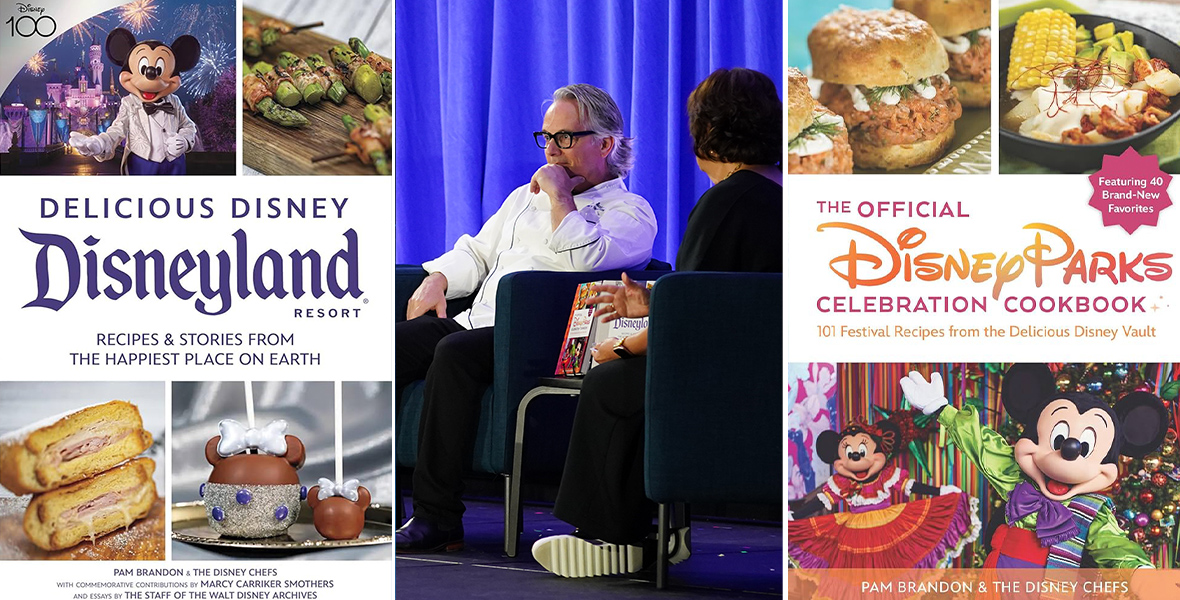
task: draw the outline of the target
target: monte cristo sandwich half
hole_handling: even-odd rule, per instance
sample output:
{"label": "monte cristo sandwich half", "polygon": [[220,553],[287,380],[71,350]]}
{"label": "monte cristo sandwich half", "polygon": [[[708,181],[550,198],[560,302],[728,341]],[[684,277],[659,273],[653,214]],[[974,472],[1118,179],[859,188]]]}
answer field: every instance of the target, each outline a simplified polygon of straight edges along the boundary
{"label": "monte cristo sandwich half", "polygon": [[17,495],[50,491],[107,470],[128,459],[138,455],[152,445],[152,435],[144,429],[138,407],[127,402],[115,400],[49,418],[0,437],[0,484]]}
{"label": "monte cristo sandwich half", "polygon": [[24,529],[28,539],[43,550],[58,550],[71,547],[87,539],[92,541],[100,536],[131,524],[148,514],[157,496],[153,476],[156,462],[145,457],[135,459],[94,477],[48,492],[35,496],[25,512]]}

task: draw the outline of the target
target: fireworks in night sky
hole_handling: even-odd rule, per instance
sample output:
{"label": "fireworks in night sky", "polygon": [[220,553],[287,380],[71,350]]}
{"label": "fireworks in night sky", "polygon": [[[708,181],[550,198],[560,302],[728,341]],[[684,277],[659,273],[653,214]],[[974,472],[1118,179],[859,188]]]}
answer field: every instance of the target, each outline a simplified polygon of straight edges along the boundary
{"label": "fireworks in night sky", "polygon": [[184,86],[190,90],[195,98],[210,93],[217,81],[224,71],[235,67],[235,45],[219,42],[214,43],[202,41],[201,54],[200,60],[195,68],[184,76]]}
{"label": "fireworks in night sky", "polygon": [[107,19],[106,14],[99,14],[80,22],[68,30],[67,34],[60,35],[54,42],[60,44],[68,40],[72,41],[75,44],[87,44],[95,40],[102,41],[106,37]]}
{"label": "fireworks in night sky", "polygon": [[117,14],[120,18],[120,24],[128,28],[138,36],[151,27],[159,20],[155,0],[134,0],[120,7]]}
{"label": "fireworks in night sky", "polygon": [[39,51],[26,62],[25,67],[29,72],[38,75],[45,73],[47,63],[46,58],[43,52]]}

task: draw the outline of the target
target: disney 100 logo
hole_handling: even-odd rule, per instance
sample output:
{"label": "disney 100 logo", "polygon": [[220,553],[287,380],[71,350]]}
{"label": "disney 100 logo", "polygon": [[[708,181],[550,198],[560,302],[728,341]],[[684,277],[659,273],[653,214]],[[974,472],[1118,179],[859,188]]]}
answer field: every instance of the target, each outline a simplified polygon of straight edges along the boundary
{"label": "disney 100 logo", "polygon": [[[360,298],[358,236],[353,228],[342,233],[346,245],[330,257],[315,250],[291,250],[285,254],[271,248],[251,257],[246,232],[240,229],[232,234],[234,248],[217,252],[184,250],[169,259],[161,250],[108,250],[101,257],[96,249],[101,240],[92,236],[85,237],[83,252],[70,238],[56,234],[20,231],[26,239],[40,246],[35,261],[37,296],[22,308],[38,307],[59,311],[82,289],[91,300],[104,296],[113,301],[131,293],[141,300],[153,296],[159,300],[171,295],[186,301],[195,297],[194,306],[199,313],[213,316],[229,312],[235,296],[242,300],[256,294],[261,299],[311,296],[318,299],[327,294],[337,299]],[[55,274],[66,279],[65,292],[60,294],[61,285],[54,287]],[[65,273],[61,273],[59,254],[63,256]]]}
{"label": "disney 100 logo", "polygon": [[36,36],[49,38],[56,34],[57,24],[53,17],[45,14],[45,8],[28,3],[18,2],[15,7],[20,16],[12,16],[4,23],[10,26],[10,37],[22,37],[26,38]]}

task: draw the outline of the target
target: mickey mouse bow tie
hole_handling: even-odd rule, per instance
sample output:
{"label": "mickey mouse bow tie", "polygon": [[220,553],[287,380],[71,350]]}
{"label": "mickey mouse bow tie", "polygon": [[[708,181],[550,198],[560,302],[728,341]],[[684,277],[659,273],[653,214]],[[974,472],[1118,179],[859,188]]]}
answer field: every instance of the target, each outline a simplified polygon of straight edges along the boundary
{"label": "mickey mouse bow tie", "polygon": [[175,114],[175,110],[173,106],[170,102],[163,101],[156,103],[145,103],[143,107],[147,115],[151,115],[158,111],[173,115]]}

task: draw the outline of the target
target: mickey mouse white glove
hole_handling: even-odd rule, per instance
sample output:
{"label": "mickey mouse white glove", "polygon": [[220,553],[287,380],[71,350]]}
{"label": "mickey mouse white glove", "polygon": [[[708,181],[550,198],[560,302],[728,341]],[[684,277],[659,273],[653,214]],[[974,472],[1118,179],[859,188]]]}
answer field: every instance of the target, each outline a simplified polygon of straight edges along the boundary
{"label": "mickey mouse white glove", "polygon": [[961,489],[954,485],[944,485],[939,487],[939,495],[941,496],[956,493],[962,493]]}
{"label": "mickey mouse white glove", "polygon": [[929,382],[919,373],[915,371],[910,373],[908,377],[902,378],[899,382],[906,398],[912,406],[921,410],[924,414],[929,415],[934,413],[949,403],[944,394],[944,385],[940,373],[936,372],[932,373]]}
{"label": "mickey mouse white glove", "polygon": [[166,148],[167,154],[173,157],[177,157],[185,153],[188,149],[188,142],[182,137],[178,135],[169,138],[166,142]]}
{"label": "mickey mouse white glove", "polygon": [[103,145],[101,140],[96,136],[89,136],[75,131],[70,133],[69,145],[77,149],[79,153],[85,156],[93,156],[103,153]]}

